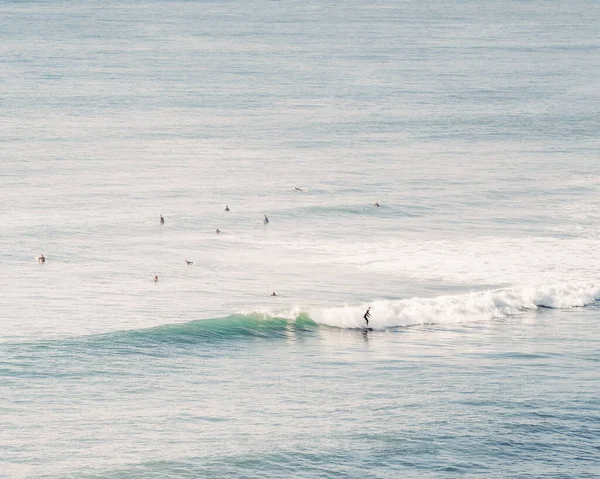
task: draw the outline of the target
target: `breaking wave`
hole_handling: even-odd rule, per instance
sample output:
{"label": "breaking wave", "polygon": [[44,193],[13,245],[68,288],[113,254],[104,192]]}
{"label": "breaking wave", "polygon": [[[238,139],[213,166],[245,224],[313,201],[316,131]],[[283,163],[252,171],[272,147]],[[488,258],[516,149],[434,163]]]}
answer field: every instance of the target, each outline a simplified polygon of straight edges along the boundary
{"label": "breaking wave", "polygon": [[364,326],[363,314],[367,306],[371,306],[371,315],[370,326],[377,329],[425,324],[456,323],[496,319],[518,314],[543,307],[548,308],[567,309],[586,306],[600,299],[600,287],[591,283],[570,284],[565,283],[545,286],[522,287],[473,292],[468,294],[427,298],[416,298],[393,301],[377,300],[368,304],[308,310],[308,316],[317,323],[341,328],[355,328]]}
{"label": "breaking wave", "polygon": [[[517,287],[427,298],[415,298],[392,301],[376,300],[370,303],[337,307],[316,308],[305,310],[299,308],[280,312],[253,312],[236,314],[220,318],[204,319],[140,329],[107,333],[80,339],[89,347],[95,344],[103,348],[112,348],[116,350],[135,348],[152,348],[157,344],[175,344],[180,345],[254,338],[266,339],[287,337],[291,334],[312,334],[320,327],[347,329],[364,328],[363,314],[368,305],[372,308],[369,326],[376,330],[386,330],[404,327],[423,325],[463,323],[497,319],[519,314],[540,308],[572,309],[592,304],[600,299],[600,287],[592,283],[564,284],[532,287]],[[80,341],[72,338],[67,343]]]}

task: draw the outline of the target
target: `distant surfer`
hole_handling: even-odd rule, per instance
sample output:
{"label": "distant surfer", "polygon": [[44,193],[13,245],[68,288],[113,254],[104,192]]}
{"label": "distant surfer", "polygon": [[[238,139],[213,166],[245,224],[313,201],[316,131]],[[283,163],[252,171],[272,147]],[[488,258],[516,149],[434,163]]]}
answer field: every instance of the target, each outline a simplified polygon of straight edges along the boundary
{"label": "distant surfer", "polygon": [[165,222],[164,218],[161,213],[160,218],[160,224],[164,224]]}
{"label": "distant surfer", "polygon": [[294,190],[302,192],[304,191],[302,189],[298,187],[294,187]]}
{"label": "distant surfer", "polygon": [[277,296],[276,292],[273,291],[271,295],[273,297]]}
{"label": "distant surfer", "polygon": [[187,265],[193,265],[194,263],[193,261],[189,261],[186,259],[185,261]]}
{"label": "distant surfer", "polygon": [[39,263],[45,263],[45,258],[43,254],[41,254],[36,258]]}
{"label": "distant surfer", "polygon": [[379,209],[380,205],[378,201],[377,202],[376,200],[373,204],[373,206],[378,207]]}
{"label": "distant surfer", "polygon": [[368,307],[363,317],[365,319],[367,327],[369,326],[369,319],[371,316],[370,311],[370,307]]}
{"label": "distant surfer", "polygon": [[267,216],[266,215],[265,213],[263,223],[266,224],[270,223],[269,222],[269,220]]}
{"label": "distant surfer", "polygon": [[217,227],[216,232],[217,235],[221,233],[220,228],[219,230]]}
{"label": "distant surfer", "polygon": [[226,204],[225,211],[228,212],[230,211],[230,209]]}
{"label": "distant surfer", "polygon": [[153,281],[153,282],[157,283],[159,280],[158,275],[155,275]]}

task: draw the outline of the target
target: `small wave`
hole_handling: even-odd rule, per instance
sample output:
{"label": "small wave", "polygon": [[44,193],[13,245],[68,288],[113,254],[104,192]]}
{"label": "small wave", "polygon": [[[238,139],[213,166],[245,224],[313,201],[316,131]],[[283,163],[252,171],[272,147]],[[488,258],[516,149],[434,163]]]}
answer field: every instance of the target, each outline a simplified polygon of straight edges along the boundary
{"label": "small wave", "polygon": [[393,301],[378,300],[368,304],[308,310],[309,317],[317,323],[341,328],[355,328],[364,326],[363,314],[367,306],[371,306],[371,315],[370,326],[377,329],[428,324],[459,323],[495,319],[523,313],[528,310],[535,310],[541,307],[563,309],[586,306],[600,299],[600,287],[590,283],[572,284],[563,283],[554,285],[491,290],[452,296],[440,296],[432,298],[416,298]]}

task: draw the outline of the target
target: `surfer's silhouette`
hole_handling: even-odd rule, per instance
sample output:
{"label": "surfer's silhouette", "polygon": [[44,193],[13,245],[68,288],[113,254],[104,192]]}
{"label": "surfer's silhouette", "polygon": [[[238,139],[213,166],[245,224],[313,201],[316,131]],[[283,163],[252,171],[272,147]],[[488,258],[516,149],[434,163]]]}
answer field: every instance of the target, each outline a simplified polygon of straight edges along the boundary
{"label": "surfer's silhouette", "polygon": [[370,307],[368,307],[363,317],[364,318],[366,322],[367,328],[369,327],[369,319],[371,315],[370,312]]}
{"label": "surfer's silhouette", "polygon": [[164,218],[161,214],[160,216],[160,224],[164,224],[165,222]]}
{"label": "surfer's silhouette", "polygon": [[267,216],[266,215],[265,213],[263,223],[266,224],[270,223],[269,222],[269,220]]}

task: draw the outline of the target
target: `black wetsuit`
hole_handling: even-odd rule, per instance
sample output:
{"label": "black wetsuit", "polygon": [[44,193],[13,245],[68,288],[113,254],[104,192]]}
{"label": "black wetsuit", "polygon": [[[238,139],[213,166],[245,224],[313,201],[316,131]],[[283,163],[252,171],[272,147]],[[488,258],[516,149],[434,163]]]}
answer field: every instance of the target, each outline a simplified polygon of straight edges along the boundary
{"label": "black wetsuit", "polygon": [[365,316],[363,316],[367,324],[367,328],[369,324],[369,317],[371,316],[370,314],[370,310],[367,310],[364,315]]}

